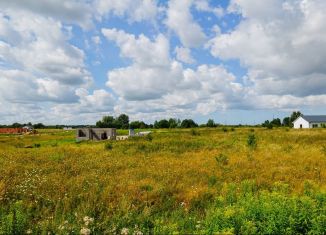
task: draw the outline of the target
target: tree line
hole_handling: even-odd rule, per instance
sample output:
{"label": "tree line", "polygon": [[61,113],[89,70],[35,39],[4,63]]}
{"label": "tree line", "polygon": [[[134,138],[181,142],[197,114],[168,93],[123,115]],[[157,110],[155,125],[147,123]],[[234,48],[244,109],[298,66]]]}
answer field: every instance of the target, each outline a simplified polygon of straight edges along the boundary
{"label": "tree line", "polygon": [[[32,124],[31,122],[25,123],[18,123],[16,122],[10,125],[0,125],[0,127],[13,128],[19,128],[25,126],[29,126],[35,129],[61,129],[65,127],[70,127],[74,128],[85,127],[85,126],[90,127],[107,128],[128,129],[128,128],[135,129],[150,129],[155,128],[159,129],[170,128],[184,128],[207,127],[215,127],[222,126],[221,124],[217,123],[212,119],[210,119],[204,124],[200,124],[200,125],[191,119],[186,119],[182,120],[174,118],[165,119],[157,120],[152,124],[148,124],[143,121],[136,120],[130,122],[128,114],[122,114],[116,117],[108,115],[109,116],[103,116],[101,120],[97,121],[95,125],[45,125],[41,123]],[[270,128],[283,126],[287,127],[291,127],[293,126],[292,122],[301,115],[301,111],[295,111],[288,117],[284,117],[282,122],[280,118],[275,118],[271,120],[267,120],[259,126]],[[243,125],[239,124],[238,126],[240,127]]]}
{"label": "tree line", "polygon": [[143,121],[138,121],[138,120],[130,122],[129,123],[129,118],[127,114],[122,114],[117,117],[111,116],[105,116],[100,120],[96,122],[96,127],[103,128],[108,128],[129,129],[127,128],[136,129],[157,128],[157,129],[172,128],[185,128],[206,127],[215,127],[219,125],[213,121],[215,120],[209,119],[206,124],[202,124],[200,125],[193,120],[191,119],[186,119],[182,120],[174,118],[165,119],[157,120],[152,124],[148,124]]}
{"label": "tree line", "polygon": [[299,117],[301,116],[301,112],[299,111],[295,111],[288,117],[284,117],[282,121],[281,120],[280,118],[275,118],[272,120],[267,120],[263,123],[262,124],[263,127],[266,127],[270,129],[274,127],[279,127],[283,126],[288,127],[292,127],[293,125],[293,121],[294,121]]}

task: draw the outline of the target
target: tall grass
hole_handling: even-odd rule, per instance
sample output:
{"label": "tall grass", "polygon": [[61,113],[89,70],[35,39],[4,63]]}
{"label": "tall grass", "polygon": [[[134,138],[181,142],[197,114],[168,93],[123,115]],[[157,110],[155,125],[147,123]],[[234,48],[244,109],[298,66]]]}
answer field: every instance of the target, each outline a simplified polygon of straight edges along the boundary
{"label": "tall grass", "polygon": [[241,128],[227,132],[217,129],[196,129],[195,135],[189,130],[172,130],[152,133],[151,138],[133,138],[125,141],[95,142],[75,142],[74,132],[42,132],[35,136],[0,136],[0,234],[20,234],[25,233],[42,234],[92,233],[96,234],[109,233],[147,234],[188,233],[205,234],[227,233],[234,234],[323,234],[326,230],[326,197],[325,192],[326,180],[326,160],[324,148],[326,141],[326,129],[306,130],[254,129],[254,135],[259,141],[254,150],[248,142],[250,129]]}

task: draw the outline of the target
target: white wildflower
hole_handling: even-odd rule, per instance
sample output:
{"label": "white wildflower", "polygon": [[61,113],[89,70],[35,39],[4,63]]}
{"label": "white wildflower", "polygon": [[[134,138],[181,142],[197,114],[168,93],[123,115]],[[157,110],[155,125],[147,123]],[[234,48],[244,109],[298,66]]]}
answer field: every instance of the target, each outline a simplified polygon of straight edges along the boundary
{"label": "white wildflower", "polygon": [[26,232],[26,234],[32,234],[32,230],[30,229],[29,228]]}
{"label": "white wildflower", "polygon": [[83,228],[80,230],[80,234],[83,235],[90,235],[91,234],[91,230],[87,228]]}
{"label": "white wildflower", "polygon": [[128,235],[129,233],[129,229],[127,228],[123,228],[121,231],[121,235]]}
{"label": "white wildflower", "polygon": [[139,229],[138,231],[134,231],[133,235],[143,235],[143,234]]}
{"label": "white wildflower", "polygon": [[92,218],[87,216],[86,215],[83,219],[84,222],[86,226],[87,226],[94,221],[94,218]]}

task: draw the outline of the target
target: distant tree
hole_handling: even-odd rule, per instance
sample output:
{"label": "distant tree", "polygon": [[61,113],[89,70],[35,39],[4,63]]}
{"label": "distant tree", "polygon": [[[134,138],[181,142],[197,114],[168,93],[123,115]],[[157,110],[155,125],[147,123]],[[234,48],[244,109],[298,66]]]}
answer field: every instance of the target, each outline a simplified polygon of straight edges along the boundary
{"label": "distant tree", "polygon": [[181,128],[191,128],[198,127],[198,124],[191,119],[184,119],[181,123]]}
{"label": "distant tree", "polygon": [[274,119],[270,122],[274,127],[280,127],[281,125],[281,120],[278,118]]}
{"label": "distant tree", "polygon": [[44,129],[45,127],[45,125],[41,123],[36,123],[38,124],[34,124],[33,127],[35,129]]}
{"label": "distant tree", "polygon": [[115,120],[113,116],[103,116],[102,120],[101,120],[97,122],[96,123],[96,127],[103,128],[112,128],[116,127],[114,122]]}
{"label": "distant tree", "polygon": [[132,129],[142,129],[147,128],[148,125],[142,121],[132,121],[134,122],[130,122],[129,127]]}
{"label": "distant tree", "polygon": [[282,126],[291,126],[291,124],[290,117],[285,117],[283,120],[282,124],[284,125]]}
{"label": "distant tree", "polygon": [[291,123],[297,119],[297,118],[301,116],[301,112],[299,111],[296,111],[292,112],[292,113],[290,117],[290,121]]}
{"label": "distant tree", "polygon": [[216,125],[213,119],[209,119],[207,122],[206,126],[209,127],[216,127]]}
{"label": "distant tree", "polygon": [[272,121],[271,123],[269,120],[266,120],[263,124],[262,122],[262,127],[267,127],[265,128],[272,129],[273,127]]}
{"label": "distant tree", "polygon": [[169,128],[176,128],[178,125],[178,120],[176,119],[171,118],[168,120],[169,124]]}
{"label": "distant tree", "polygon": [[120,127],[117,128],[128,129],[129,125],[129,119],[128,115],[124,114],[121,114],[115,121],[116,125]]}
{"label": "distant tree", "polygon": [[16,122],[11,125],[13,128],[19,128],[23,126],[24,125]]}
{"label": "distant tree", "polygon": [[159,121],[155,121],[154,126],[154,128],[169,128],[170,125],[168,120],[164,119],[163,119]]}

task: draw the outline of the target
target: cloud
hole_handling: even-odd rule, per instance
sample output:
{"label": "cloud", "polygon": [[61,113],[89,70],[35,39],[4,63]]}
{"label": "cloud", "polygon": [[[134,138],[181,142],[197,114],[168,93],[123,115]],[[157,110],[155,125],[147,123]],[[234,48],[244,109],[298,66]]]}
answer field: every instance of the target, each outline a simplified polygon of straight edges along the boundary
{"label": "cloud", "polygon": [[175,51],[176,57],[179,61],[189,64],[192,64],[196,62],[192,56],[191,54],[191,50],[188,48],[180,47],[176,47],[174,53]]}
{"label": "cloud", "polygon": [[[84,54],[82,50],[68,43],[69,37],[69,29],[65,28],[61,23],[55,20],[20,11],[7,11],[4,13],[0,13],[0,61],[2,65],[0,68],[0,95],[9,100],[32,102],[36,101],[71,102],[77,98],[74,93],[74,88],[82,86],[89,86],[92,82],[92,78],[84,64]],[[19,40],[12,40],[12,35],[16,35]]]}
{"label": "cloud", "polygon": [[[127,112],[134,115],[139,115],[139,113],[153,113],[153,115],[159,115],[171,114],[186,115],[194,114],[198,111],[204,114],[228,107],[233,105],[232,102],[239,102],[242,98],[243,86],[236,82],[235,76],[229,73],[223,66],[209,65],[201,65],[194,69],[187,69],[183,68],[182,64],[170,58],[169,53],[170,49],[168,41],[163,35],[159,35],[152,40],[143,35],[136,36],[120,30],[112,29],[102,29],[102,33],[108,40],[112,40],[117,44],[120,49],[120,55],[125,58],[131,59],[131,63],[129,66],[113,69],[108,72],[108,79],[107,86],[111,88],[119,97],[115,110],[118,112]],[[210,103],[210,107],[204,105]]]}
{"label": "cloud", "polygon": [[39,0],[26,0],[22,1],[18,0],[11,0],[9,1],[0,1],[0,7],[2,10],[21,11],[27,11],[39,15],[46,17],[51,17],[58,20],[68,23],[77,24],[85,28],[90,28],[92,25],[92,8],[86,1],[68,0],[59,0],[61,1],[53,0],[43,0],[41,4]]}
{"label": "cloud", "polygon": [[221,7],[214,7],[210,6],[209,1],[207,0],[195,0],[194,3],[195,6],[198,11],[209,12],[214,14],[218,17],[220,18],[224,16],[225,13],[223,8]]}
{"label": "cloud", "polygon": [[114,15],[120,17],[125,17],[131,22],[138,22],[146,20],[152,21],[155,20],[157,14],[159,10],[156,1],[152,0],[118,0],[120,1],[112,0],[97,0],[95,2],[96,8],[99,13],[103,18],[109,15]]}
{"label": "cloud", "polygon": [[[293,0],[284,1],[282,0],[269,0],[265,1],[253,0],[233,0],[230,5],[228,11],[237,14],[241,14],[244,18],[240,23],[233,31],[223,34],[219,34],[208,43],[208,46],[212,55],[224,60],[235,59],[239,59],[242,66],[248,68],[248,80],[253,84],[251,88],[253,93],[262,97],[279,97],[280,100],[289,100],[297,104],[299,101],[303,105],[311,104],[317,106],[324,102],[305,102],[305,98],[311,100],[315,96],[323,100],[326,89],[326,70],[324,64],[326,57],[326,49],[324,46],[326,42],[326,27],[324,23],[326,19],[324,12],[326,6],[326,2],[321,0],[308,1],[304,0],[297,1]],[[283,107],[287,103],[291,106],[289,102],[282,102],[282,105],[273,105],[278,102],[262,99],[265,104],[265,108],[274,107]]]}
{"label": "cloud", "polygon": [[192,6],[193,1],[185,0],[171,0],[168,5],[167,16],[165,23],[168,27],[176,33],[180,40],[182,44],[186,47],[198,47],[202,45],[206,40],[206,36],[198,23],[194,21],[190,11],[190,7]]}
{"label": "cloud", "polygon": [[113,40],[120,47],[120,54],[122,57],[131,59],[132,63],[130,66],[114,69],[108,72],[108,80],[107,85],[117,94],[127,100],[142,100],[155,99],[159,98],[169,90],[171,86],[179,82],[182,77],[182,68],[180,64],[174,61],[171,61],[169,55],[169,43],[166,37],[161,34],[159,35],[152,41],[142,34],[137,37],[131,34],[128,34],[123,31],[114,29],[102,29],[103,35],[109,40]]}

